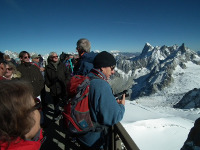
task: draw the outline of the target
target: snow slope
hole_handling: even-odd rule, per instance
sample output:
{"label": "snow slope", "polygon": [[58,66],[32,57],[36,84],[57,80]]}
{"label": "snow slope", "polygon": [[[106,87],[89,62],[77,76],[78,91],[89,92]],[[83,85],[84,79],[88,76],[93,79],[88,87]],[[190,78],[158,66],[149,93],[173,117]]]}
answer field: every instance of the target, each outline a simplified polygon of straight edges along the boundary
{"label": "snow slope", "polygon": [[183,69],[178,66],[173,73],[174,83],[173,83],[162,91],[152,95],[151,96],[141,97],[134,101],[126,100],[125,109],[126,109],[124,117],[121,122],[139,148],[142,150],[180,150],[183,144],[187,137],[190,130],[193,126],[196,119],[200,117],[200,108],[196,109],[176,109],[172,107],[175,104],[182,98],[185,93],[195,88],[200,88],[200,66],[195,64],[191,62],[186,63],[187,68]]}
{"label": "snow slope", "polygon": [[182,146],[187,137],[188,134],[194,122],[199,116],[200,110],[192,111],[176,110],[172,108],[165,108],[161,107],[156,109],[149,108],[135,102],[127,100],[125,105],[126,111],[123,119],[121,122],[139,148],[142,150],[179,150]]}

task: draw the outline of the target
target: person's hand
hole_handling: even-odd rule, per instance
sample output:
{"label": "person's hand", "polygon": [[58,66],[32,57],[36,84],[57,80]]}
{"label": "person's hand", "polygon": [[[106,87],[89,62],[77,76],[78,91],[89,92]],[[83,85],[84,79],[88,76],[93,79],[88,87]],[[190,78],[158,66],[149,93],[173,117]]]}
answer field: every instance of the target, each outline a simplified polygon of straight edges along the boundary
{"label": "person's hand", "polygon": [[122,99],[123,100],[119,100],[118,98],[117,102],[118,104],[122,104],[125,105],[125,94],[123,94]]}
{"label": "person's hand", "polygon": [[42,67],[41,66],[40,71],[44,71],[46,69]]}

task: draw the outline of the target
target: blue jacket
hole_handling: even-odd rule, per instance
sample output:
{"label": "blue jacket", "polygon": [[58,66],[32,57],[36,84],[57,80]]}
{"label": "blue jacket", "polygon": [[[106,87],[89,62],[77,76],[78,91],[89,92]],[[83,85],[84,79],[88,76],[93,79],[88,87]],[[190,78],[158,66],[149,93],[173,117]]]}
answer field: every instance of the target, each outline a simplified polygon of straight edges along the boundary
{"label": "blue jacket", "polygon": [[79,60],[77,65],[75,66],[74,70],[74,74],[77,75],[87,75],[93,67],[93,61],[95,57],[97,54],[98,53],[91,52],[89,53],[84,53]]}
{"label": "blue jacket", "polygon": [[[103,77],[104,79],[98,78],[99,79],[93,78],[90,83],[89,100],[92,121],[97,122],[102,125],[111,126],[117,123],[122,120],[125,110],[125,108],[123,104],[118,104],[113,94],[112,95],[112,90],[109,84],[105,79],[105,75],[102,72],[98,71]],[[90,132],[85,135],[77,137],[83,143],[89,147],[94,146],[95,143],[105,135],[101,134],[104,132],[102,131],[98,132]],[[92,72],[87,75],[91,78],[95,76]]]}

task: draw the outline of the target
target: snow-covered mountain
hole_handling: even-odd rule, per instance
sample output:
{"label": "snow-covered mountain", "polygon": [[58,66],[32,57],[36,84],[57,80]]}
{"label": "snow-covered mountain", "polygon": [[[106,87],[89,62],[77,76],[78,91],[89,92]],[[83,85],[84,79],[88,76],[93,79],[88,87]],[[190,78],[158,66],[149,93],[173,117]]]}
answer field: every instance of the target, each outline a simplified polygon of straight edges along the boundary
{"label": "snow-covered mountain", "polygon": [[194,88],[194,89],[186,93],[183,97],[178,103],[174,105],[174,108],[186,109],[199,108],[200,108],[200,89]]}
{"label": "snow-covered mountain", "polygon": [[[184,74],[184,70],[188,69],[192,66],[196,66],[196,70],[200,69],[200,58],[197,53],[187,48],[183,43],[180,47],[176,45],[170,46],[160,46],[162,47],[157,46],[153,47],[148,43],[146,43],[140,55],[132,58],[127,58],[121,55],[116,56],[117,62],[117,67],[116,72],[117,72],[115,76],[111,82],[114,92],[118,93],[125,89],[130,88],[132,92],[130,99],[135,99],[142,96],[146,96],[160,92],[171,85],[175,82],[177,76],[180,76]],[[182,74],[176,73],[177,68]],[[190,90],[194,88],[200,88],[194,85]],[[189,91],[185,91],[181,94],[188,92]],[[189,79],[194,81],[194,78]],[[124,86],[118,86],[122,84]]]}

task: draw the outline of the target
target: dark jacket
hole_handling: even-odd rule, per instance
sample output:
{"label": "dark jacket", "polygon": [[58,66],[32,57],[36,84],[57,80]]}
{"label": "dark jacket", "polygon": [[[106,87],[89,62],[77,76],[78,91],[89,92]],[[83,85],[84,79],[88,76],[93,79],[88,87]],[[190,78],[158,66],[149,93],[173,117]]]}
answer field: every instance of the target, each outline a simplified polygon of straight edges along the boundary
{"label": "dark jacket", "polygon": [[[96,79],[97,76],[92,73],[89,73],[88,76],[92,79],[90,83],[89,94],[89,101],[92,121],[102,125],[102,127],[109,127],[117,123],[122,120],[125,110],[125,108],[123,104],[118,104],[112,92],[111,86],[109,84],[105,79],[105,75],[101,72],[97,70],[102,76],[103,78]],[[105,131],[93,132],[92,131],[82,136],[78,136],[78,139],[87,146],[89,147],[93,147],[97,149],[100,148],[95,146],[99,146],[103,144],[103,140],[105,135]],[[96,76],[95,78],[93,77]]]}
{"label": "dark jacket", "polygon": [[89,53],[84,53],[75,65],[74,70],[74,75],[87,75],[93,67],[93,61],[96,56],[98,53],[91,52]]}
{"label": "dark jacket", "polygon": [[58,64],[57,69],[55,68],[51,62],[46,66],[45,71],[45,84],[46,84],[49,89],[50,87],[50,92],[52,96],[59,96],[57,95],[65,96],[67,95],[66,86],[70,79],[70,74],[69,70],[67,70],[64,64],[60,62]]}
{"label": "dark jacket", "polygon": [[24,80],[29,82],[33,86],[34,94],[34,98],[40,95],[41,91],[42,90],[44,86],[44,82],[43,77],[39,69],[39,68],[34,65],[30,63],[28,63],[24,62],[26,63],[21,63],[17,68],[17,70],[21,73],[21,77],[20,80]]}

